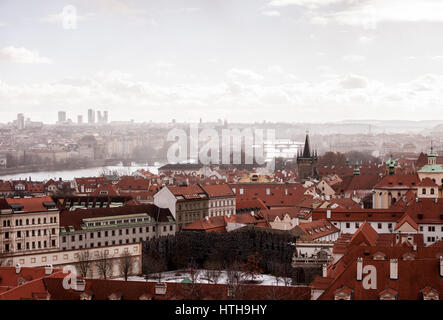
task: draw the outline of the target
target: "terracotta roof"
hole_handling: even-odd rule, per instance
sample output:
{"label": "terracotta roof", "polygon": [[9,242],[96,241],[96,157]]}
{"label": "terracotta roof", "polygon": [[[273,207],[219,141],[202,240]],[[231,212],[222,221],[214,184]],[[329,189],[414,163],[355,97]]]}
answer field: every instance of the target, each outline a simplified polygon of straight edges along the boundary
{"label": "terracotta roof", "polygon": [[27,213],[32,212],[44,212],[48,211],[46,207],[43,204],[46,202],[53,202],[52,198],[48,196],[44,196],[46,197],[23,198],[6,198],[6,202],[10,205],[18,204],[23,205],[23,212]]}
{"label": "terracotta roof", "polygon": [[315,221],[306,223],[300,223],[298,226],[304,233],[313,239],[317,239],[325,236],[339,232],[340,230],[333,225],[327,220],[325,219]]}
{"label": "terracotta roof", "polygon": [[404,214],[402,218],[398,221],[394,230],[396,230],[400,228],[404,223],[407,223],[416,230],[418,231],[419,227],[415,222],[408,214]]}
{"label": "terracotta roof", "polygon": [[192,185],[182,186],[167,186],[167,187],[176,197],[178,196],[182,196],[185,200],[192,199],[201,199],[200,195],[203,194],[206,196],[206,194],[202,188],[199,185],[195,184],[190,184]]}
{"label": "terracotta roof", "polygon": [[417,200],[410,202],[406,209],[406,213],[418,224],[429,223],[434,223],[439,224],[443,223],[443,199],[431,199],[421,198]]}
{"label": "terracotta roof", "polygon": [[370,224],[365,221],[353,235],[351,239],[350,240],[350,245],[360,245],[363,243],[365,243],[370,246],[375,246],[378,237],[378,233],[370,226]]}
{"label": "terracotta roof", "polygon": [[169,209],[163,208],[159,208],[153,204],[140,204],[142,205],[127,206],[108,208],[82,209],[77,209],[73,211],[67,210],[62,210],[60,213],[60,226],[69,230],[69,226],[73,226],[75,230],[82,230],[83,220],[89,218],[108,217],[141,213],[146,213],[157,221],[160,222],[164,222],[175,221]]}
{"label": "terracotta roof", "polygon": [[394,175],[387,175],[382,178],[374,187],[374,189],[387,189],[391,188],[400,189],[413,189],[421,182],[417,174],[396,174]]}
{"label": "terracotta roof", "polygon": [[200,219],[189,224],[182,228],[182,230],[191,230],[211,232],[215,231],[218,232],[227,232],[226,227],[228,223],[249,224],[260,226],[268,226],[267,222],[264,217],[262,213],[255,213],[252,215],[249,213],[244,213],[242,214],[229,215],[206,218]]}
{"label": "terracotta roof", "polygon": [[431,178],[427,177],[420,181],[420,183],[416,186],[425,187],[439,187],[438,184],[435,183]]}
{"label": "terracotta roof", "polygon": [[407,260],[398,260],[398,270],[399,280],[390,280],[390,262],[389,258],[385,260],[376,260],[363,258],[363,265],[374,265],[377,271],[377,289],[368,290],[364,289],[361,282],[356,280],[357,259],[345,267],[344,271],[339,274],[331,284],[319,298],[319,300],[333,300],[337,290],[344,287],[353,288],[353,294],[352,299],[359,300],[378,300],[381,293],[388,288],[393,292],[398,292],[398,299],[403,300],[421,300],[421,292],[424,288],[429,287],[435,288],[441,295],[442,293],[441,277],[439,275],[439,258]]}
{"label": "terracotta roof", "polygon": [[314,209],[312,212],[312,220],[324,219],[326,218],[327,210],[331,210],[331,218],[328,220],[335,221],[390,221],[395,222],[399,220],[403,215],[405,211],[403,208],[376,209],[364,209],[361,208],[357,209]]}
{"label": "terracotta roof", "polygon": [[215,184],[211,185],[200,185],[201,188],[207,193],[210,198],[221,197],[233,197],[235,196],[230,187],[226,184]]}

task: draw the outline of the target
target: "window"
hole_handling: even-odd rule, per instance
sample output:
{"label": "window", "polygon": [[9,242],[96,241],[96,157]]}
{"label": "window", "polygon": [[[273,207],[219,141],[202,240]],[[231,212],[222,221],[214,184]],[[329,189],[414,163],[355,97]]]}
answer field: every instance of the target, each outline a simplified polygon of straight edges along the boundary
{"label": "window", "polygon": [[382,229],[382,224],[380,223],[378,223],[378,229]]}
{"label": "window", "polygon": [[428,231],[431,232],[435,232],[435,226],[428,226]]}
{"label": "window", "polygon": [[71,241],[73,241],[74,243],[75,239],[75,236],[73,236],[75,235],[71,236]]}
{"label": "window", "polygon": [[52,240],[52,247],[55,247],[56,245],[56,241],[54,240]]}
{"label": "window", "polygon": [[350,228],[350,223],[348,221],[346,224],[346,228]]}
{"label": "window", "polygon": [[359,228],[359,223],[357,223],[359,222],[355,223],[355,228]]}
{"label": "window", "polygon": [[422,188],[422,194],[426,194],[426,189],[424,188]]}
{"label": "window", "polygon": [[163,226],[163,231],[166,232],[167,230],[166,226]]}
{"label": "window", "polygon": [[63,236],[62,238],[62,242],[65,243],[66,241],[66,236]]}
{"label": "window", "polygon": [[435,191],[434,192],[434,188],[431,188],[430,190],[430,194],[432,194],[433,195]]}

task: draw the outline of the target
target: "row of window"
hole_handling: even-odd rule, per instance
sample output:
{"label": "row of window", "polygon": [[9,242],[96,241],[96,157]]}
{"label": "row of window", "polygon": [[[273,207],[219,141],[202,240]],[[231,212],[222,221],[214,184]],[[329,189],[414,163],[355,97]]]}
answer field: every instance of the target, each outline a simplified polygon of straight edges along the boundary
{"label": "row of window", "polygon": [[234,200],[221,200],[217,201],[211,201],[209,204],[210,207],[217,207],[230,205],[234,205]]}
{"label": "row of window", "polygon": [[[436,227],[434,226],[428,226],[427,229],[428,232],[436,232]],[[420,226],[420,231],[423,231],[424,228],[422,227],[424,226]],[[443,232],[443,226],[441,226],[441,232]]]}
{"label": "row of window", "polygon": [[[348,229],[351,228],[351,224],[350,222],[346,222],[345,227],[346,228]],[[382,223],[377,223],[377,227],[378,229],[382,229]],[[358,229],[360,227],[360,223],[356,222],[355,224],[355,228]],[[388,229],[392,229],[392,223],[388,223]],[[337,223],[334,223],[334,225],[337,225]]]}
{"label": "row of window", "polygon": [[[57,247],[56,240],[50,240],[52,241],[48,243],[45,239],[44,241],[40,241],[26,242],[25,245],[26,250],[48,248],[48,244],[50,244],[50,247]],[[21,242],[17,242],[16,245],[17,252],[23,250]],[[5,252],[10,252],[10,248],[11,249],[9,244],[5,244]]]}
{"label": "row of window", "polygon": [[231,209],[232,210],[214,210],[209,212],[209,217],[218,216],[223,216],[229,214],[235,214],[235,210]]}
{"label": "row of window", "polygon": [[204,202],[191,202],[193,203],[189,203],[179,204],[178,206],[178,210],[184,210],[199,209],[204,208]]}
{"label": "row of window", "polygon": [[[45,236],[47,235],[47,229],[36,229],[38,230],[34,230],[18,231],[16,233],[16,237],[18,238],[22,238],[23,234],[26,237]],[[4,234],[4,238],[7,239],[9,239],[10,234],[9,232],[5,232]],[[51,229],[51,234],[54,235],[56,234],[56,229],[54,228]]]}
{"label": "row of window", "polygon": [[[105,237],[112,236],[116,236],[117,231],[119,236],[123,236],[123,229],[119,229],[119,230],[104,231],[90,232],[89,237],[89,239],[94,239],[94,234],[96,233],[97,238],[101,238],[103,233],[104,238]],[[151,227],[149,226],[146,227],[132,228],[132,234],[136,234],[138,228],[138,233],[142,233],[144,232],[149,233],[152,228],[152,232],[156,232],[156,227],[154,226]],[[75,242],[77,236],[78,241],[83,241],[83,234],[78,234],[80,235],[71,235],[71,242]],[[62,243],[66,243],[67,237],[68,236],[62,236]],[[124,228],[126,236],[130,234],[130,229],[125,229]],[[168,226],[163,226],[163,232],[167,232],[168,230]],[[169,231],[173,231],[173,225],[169,225]],[[85,232],[84,237],[85,241],[87,239],[87,235]]]}
{"label": "row of window", "polygon": [[106,221],[96,222],[91,222],[87,223],[87,226],[103,226],[108,225],[125,224],[141,222],[146,221],[144,222],[149,222],[151,221],[151,217],[144,217],[146,218],[128,219],[123,219]]}
{"label": "row of window", "polygon": [[[116,241],[116,240],[109,241],[105,241],[103,244],[105,246],[112,245],[116,245],[118,242],[119,246],[123,244],[123,240],[119,239],[121,240]],[[70,249],[72,250],[75,249],[83,249],[83,245],[79,245],[78,247],[74,245],[71,245]],[[149,237],[144,238],[140,237],[138,241],[141,242],[145,240],[149,240]],[[89,248],[94,248],[95,246],[94,242],[89,244]],[[124,242],[125,244],[129,244],[130,243],[130,239],[126,239]],[[97,242],[97,247],[101,247],[102,245],[102,242]],[[132,242],[134,243],[137,242],[137,238],[132,238]],[[62,250],[67,250],[67,248],[66,247],[62,247]],[[88,247],[86,244],[85,248],[87,248]]]}
{"label": "row of window", "polygon": [[[48,222],[46,221],[48,221],[46,217],[42,218],[22,219],[16,219],[15,222],[15,226],[22,226],[23,224],[23,220],[25,220],[25,225],[45,224]],[[11,220],[3,220],[3,227],[10,227],[11,225]],[[57,221],[57,217],[50,217],[49,222],[50,223],[56,223]]]}

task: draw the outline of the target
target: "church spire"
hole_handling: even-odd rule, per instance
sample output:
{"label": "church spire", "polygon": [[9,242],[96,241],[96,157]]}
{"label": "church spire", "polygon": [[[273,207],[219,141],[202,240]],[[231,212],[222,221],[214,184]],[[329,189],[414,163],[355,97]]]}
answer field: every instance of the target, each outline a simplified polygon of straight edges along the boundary
{"label": "church spire", "polygon": [[310,158],[311,156],[309,140],[309,133],[307,130],[306,134],[305,143],[303,153],[303,158]]}

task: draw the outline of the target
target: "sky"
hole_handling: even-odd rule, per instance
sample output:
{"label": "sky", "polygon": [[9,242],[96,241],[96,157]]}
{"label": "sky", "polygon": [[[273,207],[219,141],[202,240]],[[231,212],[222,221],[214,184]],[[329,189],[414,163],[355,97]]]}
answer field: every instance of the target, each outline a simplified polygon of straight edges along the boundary
{"label": "sky", "polygon": [[131,0],[44,0],[38,1],[16,0],[0,0],[0,123],[11,121],[20,113],[34,121],[56,122],[58,110],[67,111],[67,117],[75,121],[80,113],[86,119],[88,109],[108,110],[110,120],[161,121],[211,121],[226,119],[231,122],[275,121],[294,122],[323,122],[358,119],[397,120],[443,120],[443,0]]}

